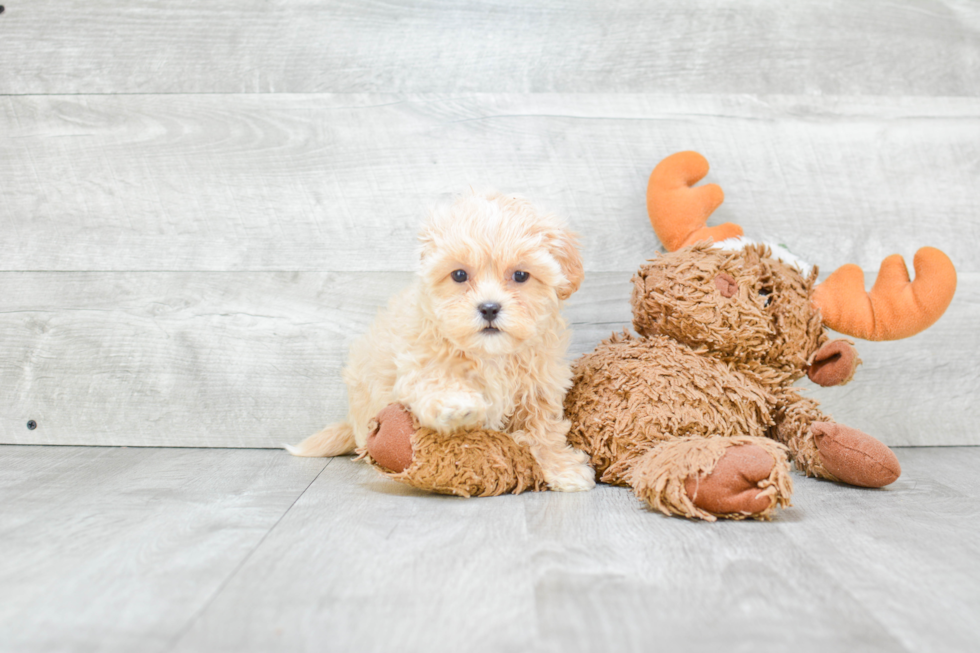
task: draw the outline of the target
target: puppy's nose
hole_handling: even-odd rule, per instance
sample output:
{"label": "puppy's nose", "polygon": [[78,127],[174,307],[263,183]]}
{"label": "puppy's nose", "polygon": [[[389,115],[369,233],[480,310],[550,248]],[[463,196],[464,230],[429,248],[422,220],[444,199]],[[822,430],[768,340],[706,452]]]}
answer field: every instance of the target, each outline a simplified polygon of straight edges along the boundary
{"label": "puppy's nose", "polygon": [[489,302],[479,304],[478,309],[480,313],[486,321],[491,322],[496,318],[500,311],[501,307],[500,303]]}

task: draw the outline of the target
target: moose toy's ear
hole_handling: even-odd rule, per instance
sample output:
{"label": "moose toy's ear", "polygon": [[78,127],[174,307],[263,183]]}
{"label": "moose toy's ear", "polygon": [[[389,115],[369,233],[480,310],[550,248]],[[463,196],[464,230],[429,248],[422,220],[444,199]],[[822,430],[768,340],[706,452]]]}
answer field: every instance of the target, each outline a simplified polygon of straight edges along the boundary
{"label": "moose toy's ear", "polygon": [[856,350],[850,341],[839,339],[827,342],[813,353],[808,362],[809,367],[807,373],[811,381],[825,387],[847,384],[853,377],[856,368],[861,362]]}

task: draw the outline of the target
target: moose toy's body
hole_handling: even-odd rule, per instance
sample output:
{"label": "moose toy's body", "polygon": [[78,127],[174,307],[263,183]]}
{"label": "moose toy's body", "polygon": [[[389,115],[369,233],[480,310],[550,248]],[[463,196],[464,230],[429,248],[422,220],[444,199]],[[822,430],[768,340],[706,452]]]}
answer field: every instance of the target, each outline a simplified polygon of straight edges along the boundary
{"label": "moose toy's body", "polygon": [[[694,517],[766,515],[788,500],[791,489],[782,445],[786,445],[801,470],[810,475],[876,488],[896,480],[900,469],[893,453],[868,435],[834,423],[791,384],[807,373],[825,386],[848,381],[859,361],[849,342],[828,340],[818,313],[811,306],[814,272],[806,276],[773,256],[767,247],[750,244],[730,252],[702,242],[662,256],[641,267],[634,277],[633,301],[634,327],[639,337],[623,334],[605,341],[575,364],[574,384],[565,401],[566,414],[573,424],[569,442],[587,451],[604,483],[628,484],[654,508]],[[721,459],[732,469],[721,490],[698,478],[714,469]],[[732,497],[724,493],[741,477],[745,480]]]}
{"label": "moose toy's body", "polygon": [[[724,198],[717,185],[693,187],[707,172],[707,162],[695,152],[681,152],[662,161],[651,175],[647,201],[651,222],[669,252],[644,264],[633,278],[633,325],[638,335],[614,335],[575,363],[573,385],[565,400],[565,414],[572,424],[568,442],[587,452],[602,482],[631,486],[638,497],[662,512],[709,520],[717,518],[767,518],[780,506],[788,505],[792,490],[787,453],[805,474],[865,487],[881,487],[897,479],[901,470],[893,452],[870,435],[834,422],[792,384],[805,375],[822,386],[849,382],[860,360],[849,340],[828,340],[826,326],[855,337],[881,340],[907,337],[928,327],[946,310],[955,290],[955,269],[941,251],[924,247],[915,256],[916,280],[911,282],[900,256],[886,258],[872,292],[864,292],[863,275],[857,266],[844,266],[816,286],[817,269],[806,271],[792,257],[743,239],[737,225],[705,226],[708,217]],[[477,496],[544,487],[531,458],[511,440],[480,432],[440,437],[417,427],[403,410],[385,409],[365,452],[397,479],[435,491]]]}

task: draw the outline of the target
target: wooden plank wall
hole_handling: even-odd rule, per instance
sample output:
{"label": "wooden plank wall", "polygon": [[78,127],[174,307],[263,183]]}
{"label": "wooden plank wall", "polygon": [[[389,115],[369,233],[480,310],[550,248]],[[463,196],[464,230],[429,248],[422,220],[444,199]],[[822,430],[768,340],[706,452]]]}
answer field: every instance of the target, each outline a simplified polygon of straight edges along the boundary
{"label": "wooden plank wall", "polygon": [[577,354],[629,323],[629,276],[660,247],[644,216],[645,179],[658,159],[682,148],[706,154],[728,198],[717,217],[740,222],[751,236],[780,241],[827,272],[848,261],[861,265],[871,282],[881,258],[929,244],[947,251],[961,272],[958,294],[945,318],[924,334],[896,343],[858,343],[865,363],[852,385],[813,392],[836,417],[894,444],[980,444],[977,416],[980,291],[978,180],[980,176],[980,5],[968,2],[759,2],[737,6],[718,0],[685,3],[642,1],[361,2],[157,1],[9,1],[0,17],[0,356],[0,443],[267,447],[296,440],[345,413],[339,373],[348,344],[414,269],[414,232],[427,209],[474,184],[520,193],[566,217],[582,235],[588,281],[568,305]]}

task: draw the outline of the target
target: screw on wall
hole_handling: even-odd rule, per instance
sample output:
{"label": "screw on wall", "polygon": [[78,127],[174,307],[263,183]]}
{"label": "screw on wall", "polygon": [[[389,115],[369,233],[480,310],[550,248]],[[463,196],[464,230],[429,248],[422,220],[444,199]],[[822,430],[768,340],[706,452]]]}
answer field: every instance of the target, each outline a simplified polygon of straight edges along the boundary
{"label": "screw on wall", "polygon": [[0,5],[0,13],[1,15],[4,11],[4,9],[5,9],[3,5]]}
{"label": "screw on wall", "polygon": [[30,430],[35,430],[37,427],[37,422],[34,420],[29,420],[27,423],[27,428]]}

